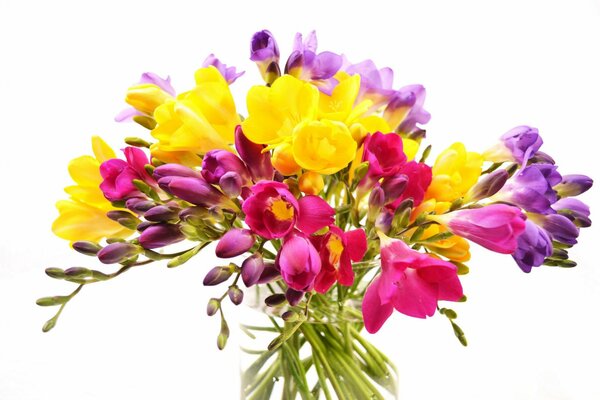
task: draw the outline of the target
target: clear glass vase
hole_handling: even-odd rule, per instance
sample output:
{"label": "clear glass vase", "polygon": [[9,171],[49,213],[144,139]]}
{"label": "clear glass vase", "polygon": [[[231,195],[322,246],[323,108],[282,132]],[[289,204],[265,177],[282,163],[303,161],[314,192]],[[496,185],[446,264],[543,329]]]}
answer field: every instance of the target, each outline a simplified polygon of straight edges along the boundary
{"label": "clear glass vase", "polygon": [[339,296],[314,295],[293,308],[288,305],[272,307],[265,306],[264,299],[273,293],[263,287],[250,289],[245,303],[249,304],[239,326],[245,334],[241,342],[241,399],[346,399],[351,400],[374,399],[397,399],[398,377],[395,367],[385,354],[367,341],[361,334],[363,324],[359,300],[349,299],[340,304],[337,300]]}

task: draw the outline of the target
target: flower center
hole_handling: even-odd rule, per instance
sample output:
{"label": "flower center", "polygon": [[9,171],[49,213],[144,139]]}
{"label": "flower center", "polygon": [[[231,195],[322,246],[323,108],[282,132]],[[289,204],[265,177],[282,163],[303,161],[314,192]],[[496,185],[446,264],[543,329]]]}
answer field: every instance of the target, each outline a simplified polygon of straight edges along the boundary
{"label": "flower center", "polygon": [[287,221],[292,219],[294,215],[294,210],[291,204],[280,198],[273,201],[270,207],[270,209],[273,214],[278,221]]}

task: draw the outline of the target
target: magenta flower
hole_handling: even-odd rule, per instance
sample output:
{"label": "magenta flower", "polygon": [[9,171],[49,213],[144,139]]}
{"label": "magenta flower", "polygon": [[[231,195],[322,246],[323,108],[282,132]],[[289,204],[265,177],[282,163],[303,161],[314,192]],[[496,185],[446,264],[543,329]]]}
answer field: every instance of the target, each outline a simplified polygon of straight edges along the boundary
{"label": "magenta flower", "polygon": [[368,173],[364,183],[367,185],[382,178],[394,176],[398,173],[407,159],[403,149],[402,137],[394,133],[385,134],[377,132],[366,137],[364,143],[364,148],[362,161],[369,161]]}
{"label": "magenta flower", "polygon": [[300,79],[313,82],[323,92],[330,95],[338,81],[334,77],[342,65],[342,56],[328,51],[316,54],[317,40],[315,31],[311,31],[304,41],[301,34],[297,33],[294,41],[293,50],[286,63],[285,72]]}
{"label": "magenta flower", "polygon": [[319,273],[321,269],[321,260],[317,251],[309,239],[303,234],[295,230],[285,239],[283,245],[278,254],[276,263],[278,266],[283,279],[289,287],[297,291],[303,292],[312,290],[315,278]]}
{"label": "magenta flower", "polygon": [[214,66],[221,74],[224,77],[228,84],[231,84],[235,82],[235,80],[244,74],[244,70],[238,73],[235,67],[227,67],[227,65],[223,63],[217,58],[216,58],[214,54],[210,54],[205,60],[202,65],[202,67]]}
{"label": "magenta flower", "polygon": [[409,316],[420,318],[431,316],[435,313],[438,300],[456,301],[463,297],[462,287],[457,275],[457,267],[453,264],[410,249],[403,241],[390,238],[380,233],[381,245],[381,274],[371,284],[367,289],[363,300],[362,309],[365,327],[369,333],[376,333],[391,315],[394,309]]}
{"label": "magenta flower", "polygon": [[357,229],[345,232],[336,226],[331,225],[327,234],[310,238],[320,255],[322,268],[316,278],[314,288],[318,293],[326,293],[336,281],[345,286],[351,286],[354,281],[354,273],[352,267],[352,261],[356,262],[362,260],[367,249],[367,240],[366,235],[363,229]]}
{"label": "magenta flower", "polygon": [[143,230],[139,238],[139,242],[142,247],[147,249],[151,249],[163,247],[184,240],[185,238],[178,225],[166,224],[162,223],[158,224],[152,225]]}
{"label": "magenta flower", "polygon": [[218,184],[220,179],[228,172],[239,175],[244,185],[246,186],[251,184],[251,180],[250,175],[244,163],[237,155],[225,150],[211,150],[205,154],[202,163],[202,169],[201,174],[208,183],[213,184]]}
{"label": "magenta flower", "polygon": [[110,201],[116,201],[125,200],[129,198],[143,195],[133,183],[134,179],[141,180],[151,185],[156,184],[144,168],[149,162],[147,157],[143,151],[134,147],[128,147],[123,150],[127,161],[116,159],[110,159],[101,164],[100,171],[103,181],[99,186],[106,198]]}
{"label": "magenta flower", "polygon": [[242,208],[246,216],[246,222],[252,231],[267,239],[281,238],[287,235],[296,227],[305,234],[309,235],[333,223],[333,216],[335,212],[323,199],[317,196],[304,196],[298,201],[284,183],[269,181],[262,181],[251,187],[252,193],[242,204]]}
{"label": "magenta flower", "polygon": [[459,210],[441,215],[435,215],[429,216],[429,218],[446,226],[451,232],[474,242],[488,249],[499,253],[510,254],[514,252],[517,248],[517,239],[525,231],[525,223],[526,217],[519,208],[503,204],[493,204],[479,208]]}
{"label": "magenta flower", "polygon": [[[413,199],[413,205],[417,206],[423,201],[425,193],[432,180],[432,172],[431,167],[423,163],[418,163],[414,161],[411,161],[401,166],[397,176],[402,176],[406,177],[407,182],[402,193],[386,206],[394,212],[401,202],[409,198]],[[390,178],[385,178],[382,185],[386,186],[386,180]]]}
{"label": "magenta flower", "polygon": [[263,180],[272,180],[274,175],[274,169],[273,169],[269,152],[263,152],[264,146],[250,141],[243,133],[241,126],[237,126],[235,132],[235,147],[240,157],[245,163],[254,181],[257,182]]}

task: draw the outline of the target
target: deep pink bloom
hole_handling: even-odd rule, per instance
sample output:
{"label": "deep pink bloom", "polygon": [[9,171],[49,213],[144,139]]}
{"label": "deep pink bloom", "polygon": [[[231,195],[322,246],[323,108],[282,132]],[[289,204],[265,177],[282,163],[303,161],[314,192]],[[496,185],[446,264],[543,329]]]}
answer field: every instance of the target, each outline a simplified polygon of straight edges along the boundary
{"label": "deep pink bloom", "polygon": [[440,223],[448,227],[451,232],[474,242],[488,249],[499,253],[510,254],[514,252],[517,248],[517,238],[525,231],[525,223],[526,217],[519,208],[503,204],[493,204],[479,208],[460,210],[445,214],[436,216],[430,216],[431,219]]}
{"label": "deep pink bloom", "polygon": [[414,206],[418,205],[423,201],[424,195],[432,180],[432,172],[431,167],[423,163],[418,163],[414,161],[411,161],[401,166],[398,174],[407,177],[407,183],[401,195],[394,200],[388,207],[393,211],[395,211],[399,204],[406,199],[412,198]]}
{"label": "deep pink bloom", "polygon": [[380,233],[381,243],[381,274],[371,284],[367,289],[363,301],[362,311],[366,330],[371,333],[377,332],[392,313],[394,309],[409,316],[420,318],[431,316],[435,313],[438,300],[456,301],[463,297],[463,290],[457,275],[457,267],[453,264],[410,249],[403,241],[390,238]]}
{"label": "deep pink bloom", "polygon": [[407,158],[403,150],[402,138],[398,135],[394,133],[384,134],[379,131],[366,137],[364,143],[363,161],[369,161],[369,170],[368,175],[378,179],[384,177],[389,177],[398,173],[403,164],[406,162]]}
{"label": "deep pink bloom", "polygon": [[244,134],[240,125],[237,125],[235,132],[235,147],[240,157],[246,164],[254,182],[257,182],[263,180],[272,180],[274,175],[274,169],[273,169],[269,152],[263,152],[265,146],[250,141]]}
{"label": "deep pink bloom", "polygon": [[279,253],[276,262],[280,270],[283,279],[289,287],[295,290],[303,292],[312,290],[316,276],[318,275],[321,269],[321,260],[317,251],[311,242],[306,236],[296,230],[287,236]]}
{"label": "deep pink bloom", "polygon": [[319,252],[321,259],[322,268],[315,281],[315,290],[320,293],[326,293],[336,281],[345,286],[351,286],[354,281],[354,274],[351,262],[362,260],[367,249],[367,240],[366,235],[363,229],[358,229],[345,232],[336,226],[329,226],[329,232],[324,235],[312,237],[311,240]]}
{"label": "deep pink bloom", "polygon": [[246,222],[252,231],[267,239],[282,238],[291,232],[295,226],[304,233],[309,235],[333,223],[333,216],[335,212],[323,199],[317,196],[305,196],[298,201],[289,190],[286,184],[273,181],[262,181],[251,187],[252,193],[244,202],[242,208],[246,216]]}
{"label": "deep pink bloom", "polygon": [[153,180],[144,168],[149,162],[147,157],[142,150],[134,147],[128,147],[123,150],[127,161],[116,159],[110,159],[101,164],[100,171],[103,181],[100,185],[100,188],[107,199],[111,201],[116,201],[125,200],[128,198],[142,195],[141,193],[132,182],[135,179],[141,180],[151,185],[155,184]]}

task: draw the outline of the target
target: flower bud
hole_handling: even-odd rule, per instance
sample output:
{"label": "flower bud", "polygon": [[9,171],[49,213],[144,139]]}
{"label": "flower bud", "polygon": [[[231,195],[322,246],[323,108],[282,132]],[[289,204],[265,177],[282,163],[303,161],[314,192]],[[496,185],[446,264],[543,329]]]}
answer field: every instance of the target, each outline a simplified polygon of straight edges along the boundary
{"label": "flower bud", "polygon": [[145,212],[156,205],[154,202],[143,198],[135,197],[136,198],[131,198],[127,200],[125,204],[128,209],[136,213],[140,214]]}
{"label": "flower bud", "polygon": [[218,206],[228,208],[237,211],[238,207],[218,190],[214,187],[202,179],[189,177],[174,177],[168,184],[169,191],[175,196],[185,201],[205,207]]}
{"label": "flower bud", "polygon": [[251,43],[251,52],[250,59],[256,63],[263,78],[270,85],[274,80],[274,71],[276,66],[279,71],[278,64],[280,55],[277,43],[271,33],[267,30],[263,30],[255,33],[252,38]]}
{"label": "flower bud", "polygon": [[90,256],[94,256],[103,248],[99,244],[94,242],[88,241],[77,241],[72,244],[73,249],[82,254]]}
{"label": "flower bud", "polygon": [[201,174],[206,181],[211,184],[218,184],[222,176],[229,172],[233,172],[238,174],[242,180],[242,184],[247,185],[250,183],[250,175],[243,161],[236,155],[226,150],[211,150],[205,154],[202,163],[202,167]]}
{"label": "flower bud", "polygon": [[291,288],[288,288],[286,292],[285,296],[287,300],[290,305],[295,306],[301,301],[304,296],[304,292],[295,290]]}
{"label": "flower bud", "polygon": [[128,211],[118,210],[111,210],[106,213],[107,217],[112,220],[119,223],[123,226],[133,230],[135,230],[137,226],[141,221],[136,217]]}
{"label": "flower bud", "polygon": [[402,174],[388,178],[385,178],[382,183],[381,186],[385,194],[385,202],[386,204],[395,200],[400,197],[406,188],[408,181],[408,177]]}
{"label": "flower bud", "polygon": [[177,225],[161,223],[150,226],[143,230],[143,231],[139,238],[140,245],[146,249],[150,249],[162,247],[181,241],[185,238]]}
{"label": "flower bud", "polygon": [[271,282],[280,277],[280,273],[273,263],[265,263],[265,266],[262,273],[260,274],[260,278],[258,279],[257,284],[263,284]]}
{"label": "flower bud", "polygon": [[299,319],[299,315],[295,311],[289,310],[288,310],[281,315],[281,318],[286,322],[294,322],[298,320]]}
{"label": "flower bud", "polygon": [[298,184],[301,191],[308,195],[318,195],[323,189],[324,185],[324,181],[322,175],[316,172],[312,171],[306,171],[299,179]]}
{"label": "flower bud", "polygon": [[499,169],[484,177],[484,178],[475,184],[467,193],[464,200],[466,202],[475,202],[490,197],[498,192],[504,185],[508,179],[509,175],[507,170],[503,169]]}
{"label": "flower bud", "polygon": [[180,209],[164,205],[159,205],[150,209],[144,213],[144,218],[149,221],[154,222],[163,222],[176,221],[178,218],[178,213]]}
{"label": "flower bud", "polygon": [[234,271],[234,267],[233,269],[231,264],[227,266],[218,266],[211,269],[204,278],[203,283],[206,286],[214,286],[219,284],[229,279]]}
{"label": "flower bud", "polygon": [[219,182],[219,186],[223,192],[226,196],[232,199],[239,197],[242,193],[243,181],[239,174],[236,172],[227,172],[220,178]]}
{"label": "flower bud", "polygon": [[274,307],[282,304],[286,301],[286,297],[284,294],[278,293],[277,294],[273,294],[269,296],[264,300],[266,305],[269,307]]}
{"label": "flower bud", "polygon": [[119,242],[115,243],[112,243],[100,250],[97,254],[99,261],[105,264],[111,264],[120,263],[125,261],[139,254],[141,249],[137,246],[130,243],[126,243]]}
{"label": "flower bud", "polygon": [[385,202],[385,194],[383,189],[378,185],[371,190],[368,201],[369,208],[368,209],[367,220],[373,222],[379,213]]}
{"label": "flower bud", "polygon": [[242,303],[244,295],[243,291],[236,285],[235,286],[231,286],[228,290],[228,295],[231,301],[234,305],[238,305]]}
{"label": "flower bud", "polygon": [[242,254],[249,250],[255,244],[255,238],[251,231],[247,229],[234,228],[225,233],[219,241],[215,250],[217,257],[222,258],[231,258]]}
{"label": "flower bud", "polygon": [[159,166],[155,169],[153,175],[156,181],[164,177],[192,177],[199,178],[202,176],[201,173],[190,168],[179,164],[170,163]]}
{"label": "flower bud", "polygon": [[560,197],[573,197],[585,192],[592,187],[593,181],[590,177],[583,175],[574,175],[566,175],[562,177],[562,181],[557,185],[553,189],[557,192]]}
{"label": "flower bud", "polygon": [[244,283],[246,287],[250,287],[258,282],[265,268],[265,264],[263,258],[259,253],[256,253],[246,259],[242,264],[241,269],[241,276]]}
{"label": "flower bud", "polygon": [[220,350],[224,349],[228,340],[230,332],[227,324],[225,320],[222,317],[221,322],[221,329],[219,334],[217,338],[217,345],[219,349]]}
{"label": "flower bud", "polygon": [[219,300],[215,298],[211,298],[208,303],[207,306],[207,316],[211,316],[215,315],[218,311],[220,307],[220,302]]}
{"label": "flower bud", "polygon": [[263,152],[264,146],[250,141],[244,134],[240,126],[237,126],[235,132],[235,147],[240,157],[245,163],[254,181],[257,182],[261,180],[272,180],[274,172],[269,152]]}

